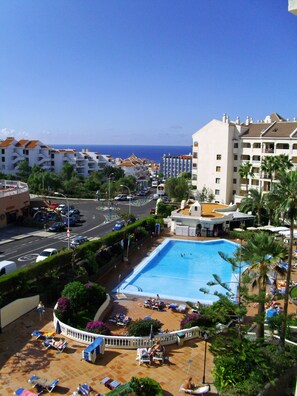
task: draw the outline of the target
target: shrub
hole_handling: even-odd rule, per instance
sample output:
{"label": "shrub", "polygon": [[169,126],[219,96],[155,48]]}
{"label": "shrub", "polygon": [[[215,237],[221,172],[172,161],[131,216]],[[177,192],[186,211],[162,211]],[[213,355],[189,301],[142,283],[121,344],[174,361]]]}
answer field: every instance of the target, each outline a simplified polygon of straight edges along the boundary
{"label": "shrub", "polygon": [[110,330],[104,322],[98,321],[94,321],[92,322],[88,322],[86,326],[86,331],[97,334],[108,335],[112,334],[111,333]]}
{"label": "shrub", "polygon": [[142,319],[137,319],[139,320],[131,321],[128,325],[128,335],[131,336],[139,337],[144,336],[149,336],[151,332],[151,326],[153,329],[153,333],[155,334],[159,333],[161,328],[163,324],[158,320],[152,319],[148,320]]}
{"label": "shrub", "polygon": [[86,300],[87,305],[92,305],[97,307],[97,309],[101,306],[106,299],[106,290],[104,287],[97,284],[92,283],[88,283],[86,286],[87,294],[87,302]]}
{"label": "shrub", "polygon": [[70,315],[70,301],[65,297],[60,297],[57,302],[57,309],[55,312],[56,316],[62,321],[67,321]]}
{"label": "shrub", "polygon": [[155,396],[163,395],[162,389],[159,383],[152,379],[147,377],[140,378],[132,377],[129,384],[130,384],[130,389],[134,391],[137,396],[144,396],[148,395]]}
{"label": "shrub", "polygon": [[76,281],[73,282],[71,282],[66,285],[62,292],[62,296],[67,298],[71,301],[70,302],[72,309],[79,307],[84,306],[87,300],[87,290],[85,286],[80,282]]}

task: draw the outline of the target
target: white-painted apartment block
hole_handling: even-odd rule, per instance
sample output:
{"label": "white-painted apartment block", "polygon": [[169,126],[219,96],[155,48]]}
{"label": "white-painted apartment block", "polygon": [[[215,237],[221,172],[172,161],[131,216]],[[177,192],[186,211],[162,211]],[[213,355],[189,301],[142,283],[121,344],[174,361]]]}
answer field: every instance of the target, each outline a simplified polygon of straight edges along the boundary
{"label": "white-painted apartment block", "polygon": [[24,140],[16,141],[13,137],[9,137],[0,142],[0,171],[6,174],[11,174],[15,175],[19,169],[19,163],[24,160],[28,161],[29,166],[37,165],[46,171],[60,173],[65,163],[71,164],[79,176],[88,176],[94,171],[101,171],[106,165],[114,166],[114,159],[109,155],[105,155],[94,152],[89,152],[87,148],[81,152],[71,149],[56,149],[44,144],[38,140]]}
{"label": "white-painted apartment block", "polygon": [[240,179],[238,171],[241,164],[248,162],[252,163],[254,176],[248,178],[248,189],[253,188],[264,191],[270,191],[270,178],[261,171],[262,160],[267,156],[286,154],[295,166],[297,166],[297,120],[290,121],[283,118],[275,112],[261,121],[255,122],[248,116],[245,123],[241,123],[238,117],[236,121],[230,121],[228,116],[224,115],[222,121],[213,120],[192,135],[193,145],[192,184],[196,186],[199,193],[205,187],[211,190],[215,195],[215,201],[222,203],[238,202],[246,192],[246,181]]}

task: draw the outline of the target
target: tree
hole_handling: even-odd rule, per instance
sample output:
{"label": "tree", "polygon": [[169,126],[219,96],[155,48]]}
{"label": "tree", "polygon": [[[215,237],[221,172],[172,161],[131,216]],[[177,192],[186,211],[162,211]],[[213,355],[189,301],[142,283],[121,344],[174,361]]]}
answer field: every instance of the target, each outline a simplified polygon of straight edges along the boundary
{"label": "tree", "polygon": [[289,159],[288,155],[284,154],[280,154],[280,155],[276,157],[276,170],[277,174],[281,171],[287,171],[292,169],[294,165],[293,164],[291,160],[292,159]]}
{"label": "tree", "polygon": [[273,156],[265,156],[263,160],[261,165],[261,169],[264,173],[268,175],[268,177],[270,180],[270,192],[272,189],[273,175],[277,167],[277,157]]}
{"label": "tree", "polygon": [[213,191],[211,189],[207,188],[204,186],[201,191],[199,194],[198,192],[199,202],[212,202],[214,200],[215,196],[213,193]]}
{"label": "tree", "polygon": [[176,199],[174,200],[180,201],[184,199],[187,199],[189,194],[189,189],[188,180],[182,177],[177,177],[179,178],[171,177],[173,178],[168,178],[166,181],[165,188],[166,194],[172,199]]}
{"label": "tree", "polygon": [[258,295],[257,299],[258,305],[258,316],[256,334],[257,338],[264,338],[264,318],[265,306],[266,290],[269,271],[273,269],[273,270],[283,274],[283,269],[277,265],[286,255],[286,249],[282,241],[275,241],[274,236],[264,232],[252,232],[247,239],[245,244],[242,245],[238,250],[236,254],[240,254],[243,261],[247,263],[248,267],[245,272],[251,276],[252,282],[252,287],[258,287]]}
{"label": "tree", "polygon": [[75,173],[74,169],[73,165],[72,165],[67,162],[66,161],[63,165],[62,169],[61,176],[63,180],[68,180],[75,175],[76,175],[76,171]]}
{"label": "tree", "polygon": [[249,162],[245,162],[240,165],[239,172],[240,177],[246,180],[246,196],[248,193],[248,177],[253,177],[254,175],[252,168],[252,164]]}
{"label": "tree", "polygon": [[241,202],[240,205],[240,210],[245,213],[252,212],[252,213],[257,215],[257,218],[258,224],[261,224],[261,214],[263,210],[265,205],[263,192],[256,189],[250,189],[248,192],[248,196],[244,197]]}
{"label": "tree", "polygon": [[286,278],[285,298],[284,303],[284,319],[282,324],[282,328],[280,338],[281,346],[284,347],[285,343],[285,339],[287,323],[288,314],[289,294],[290,283],[291,279],[292,263],[293,252],[294,232],[294,222],[297,216],[297,172],[296,170],[287,172],[284,171],[280,173],[279,178],[279,183],[275,184],[273,192],[275,195],[275,204],[279,206],[285,217],[289,220],[290,224],[290,238],[289,243],[288,262],[288,266]]}
{"label": "tree", "polygon": [[16,174],[18,178],[22,180],[27,181],[27,180],[31,173],[31,168],[29,165],[29,164],[28,160],[23,160],[18,163],[18,169],[17,174]]}
{"label": "tree", "polygon": [[118,167],[109,166],[105,166],[103,170],[103,174],[107,180],[112,174],[112,176],[113,180],[117,180],[125,176],[125,173],[123,169]]}

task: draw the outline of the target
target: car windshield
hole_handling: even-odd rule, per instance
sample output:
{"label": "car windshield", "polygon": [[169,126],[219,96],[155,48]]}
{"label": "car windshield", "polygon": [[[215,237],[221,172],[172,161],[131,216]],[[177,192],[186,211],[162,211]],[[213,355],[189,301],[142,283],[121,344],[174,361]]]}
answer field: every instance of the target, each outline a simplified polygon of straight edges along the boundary
{"label": "car windshield", "polygon": [[51,255],[51,252],[47,251],[43,251],[40,255],[41,256],[47,257]]}

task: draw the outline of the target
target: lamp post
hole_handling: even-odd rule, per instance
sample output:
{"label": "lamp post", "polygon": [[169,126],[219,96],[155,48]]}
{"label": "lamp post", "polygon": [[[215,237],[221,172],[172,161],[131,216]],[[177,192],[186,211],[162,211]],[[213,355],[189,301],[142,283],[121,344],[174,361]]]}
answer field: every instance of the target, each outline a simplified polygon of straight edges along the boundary
{"label": "lamp post", "polygon": [[119,186],[127,188],[129,193],[129,216],[131,213],[131,191],[129,187],[125,185],[120,184],[122,185]]}
{"label": "lamp post", "polygon": [[114,177],[114,173],[111,173],[108,178],[109,181],[108,186],[108,207],[109,217],[109,221],[111,221],[111,210],[110,195],[110,181],[112,177],[113,175]]}
{"label": "lamp post", "polygon": [[207,345],[208,335],[206,331],[205,333],[204,331],[203,336],[205,342],[204,359],[204,363],[203,374],[202,383],[205,384],[205,379],[206,363],[206,359],[207,349]]}
{"label": "lamp post", "polygon": [[54,192],[54,195],[59,195],[65,198],[66,200],[68,210],[67,211],[67,229],[68,245],[68,251],[70,248],[70,235],[69,218],[69,202],[67,196],[62,193],[58,192]]}

